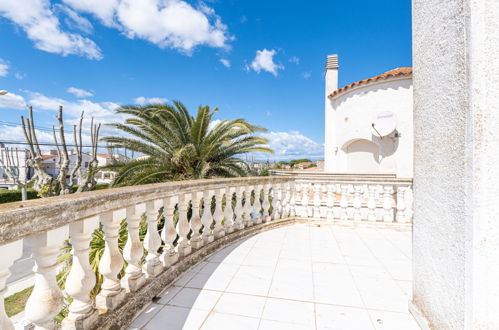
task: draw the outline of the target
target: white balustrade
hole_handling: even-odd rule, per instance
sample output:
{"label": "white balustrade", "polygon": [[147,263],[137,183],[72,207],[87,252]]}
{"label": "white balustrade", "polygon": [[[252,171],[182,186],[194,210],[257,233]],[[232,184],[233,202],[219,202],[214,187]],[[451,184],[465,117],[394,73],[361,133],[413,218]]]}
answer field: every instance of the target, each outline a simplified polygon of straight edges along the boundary
{"label": "white balustrade", "polygon": [[93,302],[90,298],[90,293],[96,282],[96,275],[92,269],[89,261],[90,243],[94,231],[98,228],[99,222],[99,218],[95,216],[88,218],[69,224],[69,229],[70,241],[72,248],[71,252],[73,256],[71,269],[66,279],[65,287],[65,291],[72,301],[69,307],[69,312],[63,323],[64,328],[88,329],[92,328],[98,317],[97,309],[94,309]]}
{"label": "white balustrade", "polygon": [[[81,217],[76,210],[74,220],[67,221],[67,209],[62,213],[63,208],[54,208],[57,217],[66,219],[60,227],[32,235],[25,235],[7,244],[0,243],[0,283],[0,329],[13,330],[14,326],[5,313],[3,301],[7,288],[6,281],[10,274],[9,267],[22,256],[23,243],[33,249],[35,264],[35,285],[26,305],[26,318],[39,329],[55,329],[54,317],[60,312],[64,302],[64,297],[56,281],[58,268],[57,259],[62,245],[68,238],[71,245],[72,263],[65,284],[65,292],[70,301],[67,314],[62,323],[63,329],[90,329],[99,323],[100,314],[121,308],[123,300],[134,295],[148,281],[155,281],[166,271],[176,264],[191,252],[192,247],[197,250],[231,232],[263,222],[277,221],[298,216],[313,221],[325,218],[329,221],[341,220],[392,223],[394,227],[412,222],[412,193],[410,181],[394,180],[389,182],[333,181],[320,182],[316,176],[307,181],[299,176],[285,178],[260,178],[230,179],[230,186],[222,180],[215,184],[188,183],[176,190],[169,183],[161,194],[156,185],[145,199],[132,194],[120,205],[121,195],[105,206],[115,203],[116,207],[99,212],[96,205],[88,205],[98,211]],[[103,280],[100,291],[93,300],[90,295],[96,283],[96,275],[89,262],[90,243],[99,223],[103,226],[104,249],[97,269]],[[139,239],[140,227],[145,215],[147,230],[143,242]],[[124,232],[126,223],[127,237],[126,243],[120,237],[120,230]],[[164,216],[164,228],[158,234],[158,223]],[[215,200],[215,207],[212,215],[212,205],[213,195]],[[188,218],[189,206],[192,210],[190,222]],[[120,275],[126,260],[126,267],[120,280]],[[160,254],[161,240],[164,244]],[[144,260],[144,249],[148,252]],[[341,196],[337,201],[336,192]],[[0,230],[0,236],[6,232]],[[74,203],[81,208],[81,203]]]}
{"label": "white balustrade", "polygon": [[180,194],[178,204],[178,213],[179,215],[177,225],[176,227],[179,238],[178,237],[177,250],[181,258],[191,253],[192,248],[188,239],[188,235],[190,231],[190,227],[187,215],[189,199],[187,194]]}
{"label": "white balustrade", "polygon": [[63,243],[68,237],[68,224],[61,227],[28,237],[24,243],[32,249],[35,263],[33,270],[35,274],[35,281],[33,290],[26,303],[25,310],[25,317],[36,326],[35,329],[56,329],[54,319],[63,306],[64,297],[56,281],[57,269],[57,258]]}
{"label": "white balustrade", "polygon": [[215,209],[213,216],[214,224],[213,233],[215,237],[215,239],[217,239],[224,236],[225,234],[224,228],[222,224],[223,218],[224,220],[223,206],[222,206],[225,188],[215,189],[215,200],[216,204]]}
{"label": "white balustrade", "polygon": [[164,267],[170,266],[177,262],[179,257],[178,253],[174,245],[174,241],[175,241],[177,237],[177,233],[174,224],[175,206],[177,202],[175,197],[168,197],[163,200],[164,211],[163,209],[164,221],[164,225],[163,229],[161,233],[161,237],[164,243],[163,252],[161,256],[161,260]]}
{"label": "white balustrade", "polygon": [[224,221],[224,230],[226,234],[231,233],[234,231],[234,211],[232,206],[233,196],[233,191],[231,187],[229,187],[225,189],[226,194],[225,195]]}
{"label": "white balustrade", "polygon": [[118,279],[118,275],[124,265],[123,258],[120,252],[118,244],[120,225],[122,219],[118,216],[113,216],[113,212],[107,212],[99,215],[99,220],[103,227],[105,243],[104,251],[99,262],[99,272],[104,278],[100,293],[96,296],[96,306],[100,313],[104,313],[117,307],[125,297],[125,292],[121,287],[120,280]]}
{"label": "white balustrade", "polygon": [[202,235],[204,244],[213,243],[214,237],[211,227],[213,222],[213,218],[211,210],[212,196],[210,189],[203,192],[203,211],[201,221],[203,225],[203,230]]}
{"label": "white balustrade", "polygon": [[190,221],[190,225],[192,232],[190,241],[192,249],[200,249],[203,245],[203,240],[200,232],[203,225],[200,215],[200,201],[201,197],[198,192],[193,192],[191,201],[192,209],[192,213]]}
{"label": "white balustrade", "polygon": [[6,282],[11,273],[9,269],[13,264],[16,260],[22,257],[23,245],[22,240],[19,240],[0,246],[0,255],[2,256],[0,259],[0,329],[10,330],[14,330],[14,325],[5,312],[4,299],[5,294],[7,290],[6,286]]}

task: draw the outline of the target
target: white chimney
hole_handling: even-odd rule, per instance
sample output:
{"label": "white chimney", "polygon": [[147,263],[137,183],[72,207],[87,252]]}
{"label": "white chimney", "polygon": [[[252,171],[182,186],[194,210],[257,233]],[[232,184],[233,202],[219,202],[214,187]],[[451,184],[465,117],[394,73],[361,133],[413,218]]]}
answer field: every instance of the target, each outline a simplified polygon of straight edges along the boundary
{"label": "white chimney", "polygon": [[327,55],[326,66],[326,97],[329,95],[338,88],[338,56],[337,54]]}

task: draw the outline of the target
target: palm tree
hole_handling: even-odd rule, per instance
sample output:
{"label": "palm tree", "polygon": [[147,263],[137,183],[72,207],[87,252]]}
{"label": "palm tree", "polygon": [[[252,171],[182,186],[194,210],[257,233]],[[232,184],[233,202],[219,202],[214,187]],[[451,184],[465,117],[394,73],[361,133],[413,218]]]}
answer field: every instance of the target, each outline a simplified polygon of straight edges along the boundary
{"label": "palm tree", "polygon": [[191,116],[185,106],[176,100],[171,104],[152,104],[144,106],[123,106],[116,110],[118,114],[123,114],[128,116],[124,124],[109,124],[128,135],[126,136],[111,136],[102,139],[113,147],[125,148],[144,155],[138,160],[112,165],[107,168],[118,172],[112,186],[134,185],[167,181],[218,177],[232,177],[248,175],[249,169],[246,163],[237,156],[251,152],[273,152],[267,145],[268,141],[254,133],[267,131],[264,128],[250,124],[244,119],[213,121],[213,117],[218,108],[210,110],[210,106],[199,106],[196,118]]}

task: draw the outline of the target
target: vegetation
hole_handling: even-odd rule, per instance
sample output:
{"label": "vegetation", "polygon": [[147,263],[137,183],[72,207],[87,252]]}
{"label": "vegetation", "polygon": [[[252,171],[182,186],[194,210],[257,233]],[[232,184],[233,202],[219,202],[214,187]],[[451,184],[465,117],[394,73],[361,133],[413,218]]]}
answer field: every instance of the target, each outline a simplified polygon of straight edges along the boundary
{"label": "vegetation", "polygon": [[[22,191],[20,190],[0,190],[0,204],[21,201],[22,199]],[[28,190],[27,192],[27,196],[29,200],[32,199],[36,199],[41,197],[38,192],[37,192],[33,190]],[[107,184],[95,184],[94,190],[106,189],[110,186]],[[78,186],[74,186],[74,190],[78,188]]]}
{"label": "vegetation", "polygon": [[11,317],[23,311],[25,308],[26,303],[34,287],[32,286],[25,289],[10,296],[5,298],[4,302],[5,306],[5,310],[8,317]]}
{"label": "vegetation", "polygon": [[107,137],[103,139],[113,147],[124,148],[143,154],[142,158],[123,164],[117,164],[106,167],[118,173],[112,185],[117,186],[134,185],[159,182],[217,177],[235,177],[248,175],[249,169],[246,163],[237,156],[245,153],[254,152],[261,152],[272,153],[271,149],[267,147],[268,140],[254,135],[254,133],[266,131],[264,128],[250,124],[244,119],[213,121],[213,117],[218,109],[211,109],[207,106],[199,106],[196,118],[191,116],[185,106],[177,101],[172,104],[154,104],[141,107],[135,106],[126,106],[118,109],[117,113],[130,116],[123,124],[109,124],[131,137],[115,136]]}

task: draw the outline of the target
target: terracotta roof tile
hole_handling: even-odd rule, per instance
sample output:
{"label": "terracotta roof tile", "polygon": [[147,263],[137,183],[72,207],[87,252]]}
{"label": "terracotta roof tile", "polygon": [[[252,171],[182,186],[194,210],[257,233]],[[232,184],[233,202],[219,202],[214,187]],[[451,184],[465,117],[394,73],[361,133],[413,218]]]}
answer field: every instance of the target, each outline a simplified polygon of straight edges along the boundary
{"label": "terracotta roof tile", "polygon": [[386,79],[394,77],[407,76],[412,75],[412,67],[401,67],[386,72],[382,74],[366,79],[362,80],[352,83],[334,91],[334,92],[329,95],[330,98],[349,89],[362,84],[366,84],[377,81],[381,79]]}

